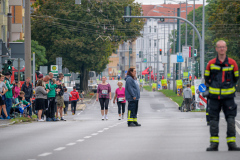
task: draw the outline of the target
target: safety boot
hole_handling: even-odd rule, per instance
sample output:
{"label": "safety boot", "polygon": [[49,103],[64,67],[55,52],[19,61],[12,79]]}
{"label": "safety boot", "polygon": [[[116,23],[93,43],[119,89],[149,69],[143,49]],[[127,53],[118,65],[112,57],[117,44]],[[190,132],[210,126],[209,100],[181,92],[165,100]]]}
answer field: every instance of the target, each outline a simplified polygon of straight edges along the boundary
{"label": "safety boot", "polygon": [[141,126],[142,125],[137,122],[132,122],[137,126]]}
{"label": "safety boot", "polygon": [[128,127],[135,127],[136,126],[133,122],[129,122],[128,125]]}
{"label": "safety boot", "polygon": [[240,151],[240,150],[239,146],[238,148],[235,142],[232,142],[228,143],[228,151]]}
{"label": "safety boot", "polygon": [[209,145],[211,146],[207,148],[206,151],[218,151],[218,147],[219,143],[213,143],[213,142]]}

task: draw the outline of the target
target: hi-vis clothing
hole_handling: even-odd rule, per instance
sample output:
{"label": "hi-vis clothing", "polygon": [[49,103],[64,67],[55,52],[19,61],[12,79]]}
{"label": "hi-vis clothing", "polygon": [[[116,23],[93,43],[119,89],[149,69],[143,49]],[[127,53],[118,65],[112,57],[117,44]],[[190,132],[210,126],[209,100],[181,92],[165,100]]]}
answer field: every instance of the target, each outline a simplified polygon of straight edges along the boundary
{"label": "hi-vis clothing", "polygon": [[236,140],[235,119],[237,112],[237,106],[234,101],[235,93],[235,86],[239,78],[239,74],[238,67],[236,63],[233,59],[227,57],[223,62],[219,61],[218,57],[209,61],[205,71],[205,81],[207,86],[209,86],[208,107],[209,116],[210,122],[210,135],[211,133],[210,142],[213,143],[219,143],[219,114],[222,109],[224,113],[227,123],[227,143],[235,142]]}
{"label": "hi-vis clothing", "polygon": [[235,61],[235,60],[232,59],[227,57],[226,58],[224,62],[220,62],[218,58],[218,57],[209,61],[205,71],[205,80],[209,85],[209,98],[216,99],[224,99],[231,98],[235,97],[235,90],[236,92],[235,86],[239,78],[239,74],[238,67]]}

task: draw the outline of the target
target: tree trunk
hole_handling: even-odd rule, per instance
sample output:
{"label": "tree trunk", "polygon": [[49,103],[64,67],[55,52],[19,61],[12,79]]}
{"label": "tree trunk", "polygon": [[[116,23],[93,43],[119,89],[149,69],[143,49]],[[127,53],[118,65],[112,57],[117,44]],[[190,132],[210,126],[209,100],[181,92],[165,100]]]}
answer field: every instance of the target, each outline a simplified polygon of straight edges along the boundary
{"label": "tree trunk", "polygon": [[88,91],[88,79],[89,75],[88,71],[86,67],[85,68],[83,64],[82,67],[80,69],[80,89],[86,92]]}

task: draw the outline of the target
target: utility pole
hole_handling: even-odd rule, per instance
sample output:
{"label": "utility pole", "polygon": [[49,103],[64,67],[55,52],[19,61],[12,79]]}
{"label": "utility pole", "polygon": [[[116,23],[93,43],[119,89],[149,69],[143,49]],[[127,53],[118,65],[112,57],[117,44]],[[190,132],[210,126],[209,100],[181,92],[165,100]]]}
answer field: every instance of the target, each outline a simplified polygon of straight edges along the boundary
{"label": "utility pole", "polygon": [[12,40],[12,21],[11,17],[12,19],[12,14],[10,13],[7,14],[8,18],[8,38],[7,43],[8,41],[7,45],[9,49],[9,42],[13,41]]}
{"label": "utility pole", "polygon": [[203,81],[204,77],[204,61],[205,47],[205,0],[203,0],[203,8],[202,23],[202,54],[200,54],[201,56],[202,61],[201,62],[201,66],[200,64],[201,68],[200,71],[201,69],[201,77]]}
{"label": "utility pole", "polygon": [[157,29],[157,84],[158,86],[159,76],[159,53],[160,55],[159,46],[159,42],[158,38],[159,40],[158,33],[158,27]]}
{"label": "utility pole", "polygon": [[[176,69],[176,63],[173,63],[173,90],[175,93],[176,89],[176,85],[175,87],[176,83],[176,73],[175,75]],[[175,51],[175,22],[176,22],[174,18],[173,23],[173,32],[174,30],[173,37],[174,37],[173,40],[173,54],[177,53]],[[175,7],[174,9],[174,17],[175,15]]]}
{"label": "utility pole", "polygon": [[[186,57],[185,60],[185,72],[189,71],[188,70],[188,57]],[[185,46],[187,46],[187,23],[185,23],[186,27],[185,32]],[[188,9],[187,4],[187,0],[186,1],[186,20],[187,18],[187,13],[188,15],[187,11],[187,7]]]}
{"label": "utility pole", "polygon": [[25,33],[25,79],[29,77],[30,77],[31,80],[31,30],[30,13],[30,0],[25,0],[25,31],[24,29]]}
{"label": "utility pole", "polygon": [[[179,29],[179,52],[181,52],[181,46],[182,48],[181,43],[181,19],[180,21],[179,24],[180,22]],[[179,63],[179,71],[178,75],[180,76],[178,76],[180,80],[181,78],[181,63]],[[180,3],[180,18],[181,16],[181,1]]]}
{"label": "utility pole", "polygon": [[[192,50],[192,61],[194,64],[195,60],[194,54],[195,48],[195,32],[193,29],[193,35]],[[193,24],[195,27],[195,0],[194,0],[193,15]],[[193,74],[193,68],[192,71],[192,86],[194,84],[194,80],[195,74]]]}

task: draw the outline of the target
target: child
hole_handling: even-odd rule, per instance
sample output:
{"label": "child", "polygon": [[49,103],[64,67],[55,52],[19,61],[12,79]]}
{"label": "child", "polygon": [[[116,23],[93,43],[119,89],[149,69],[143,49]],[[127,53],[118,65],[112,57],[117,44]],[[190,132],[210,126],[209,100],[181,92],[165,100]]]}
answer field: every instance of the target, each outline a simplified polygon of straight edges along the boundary
{"label": "child", "polygon": [[[16,103],[15,108],[16,106],[15,111],[16,112],[20,113],[20,110],[24,110],[24,107],[28,105],[30,105],[30,103],[26,101],[24,95],[25,97],[25,93],[22,91],[20,91],[20,96],[19,94],[18,98],[15,99]],[[11,110],[11,114],[13,111],[13,107]]]}
{"label": "child", "polygon": [[64,110],[64,114],[67,115],[68,108],[69,102],[69,97],[73,97],[72,96],[68,91],[67,93],[67,88],[64,88],[64,96],[63,94],[65,107]]}

